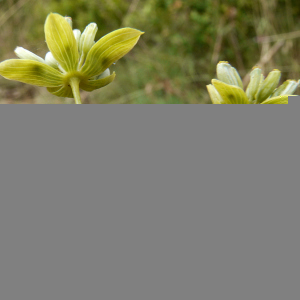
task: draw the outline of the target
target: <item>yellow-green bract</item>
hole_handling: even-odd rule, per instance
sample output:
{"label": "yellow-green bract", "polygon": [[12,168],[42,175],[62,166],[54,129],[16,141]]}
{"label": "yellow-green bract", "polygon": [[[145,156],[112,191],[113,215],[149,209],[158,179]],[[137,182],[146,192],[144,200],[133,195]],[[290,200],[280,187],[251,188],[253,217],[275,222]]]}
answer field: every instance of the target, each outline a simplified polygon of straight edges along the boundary
{"label": "yellow-green bract", "polygon": [[76,103],[80,103],[79,87],[83,90],[90,91],[100,88],[112,82],[115,77],[115,73],[110,75],[109,68],[112,64],[124,56],[135,46],[143,32],[139,30],[131,28],[124,28],[116,30],[106,35],[95,43],[94,40],[97,30],[97,25],[94,23],[89,24],[83,34],[78,29],[72,30],[72,22],[70,18],[65,18],[60,15],[55,13],[50,13],[47,18],[44,26],[47,45],[50,51],[46,55],[45,59],[41,58],[27,50],[20,47],[15,48],[15,53],[21,59],[10,59],[0,63],[0,75],[8,79],[39,86],[47,87],[48,91],[57,96],[75,98]]}

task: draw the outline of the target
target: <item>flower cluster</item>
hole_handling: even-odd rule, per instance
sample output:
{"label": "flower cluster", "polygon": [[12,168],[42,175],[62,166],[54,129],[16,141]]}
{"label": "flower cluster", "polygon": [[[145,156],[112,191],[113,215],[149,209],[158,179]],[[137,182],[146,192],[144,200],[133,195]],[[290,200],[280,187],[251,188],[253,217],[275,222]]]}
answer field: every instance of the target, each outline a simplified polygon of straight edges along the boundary
{"label": "flower cluster", "polygon": [[206,86],[213,104],[288,104],[288,96],[291,96],[296,90],[300,83],[300,81],[290,80],[285,81],[284,83],[277,88],[282,73],[276,69],[270,72],[265,79],[261,69],[257,67],[253,68],[250,74],[250,81],[245,92],[243,89],[243,84],[240,76],[235,68],[225,61],[220,61],[217,66],[217,79],[213,79],[211,84]]}
{"label": "flower cluster", "polygon": [[115,77],[115,73],[110,74],[109,67],[118,60],[129,52],[135,46],[143,32],[130,28],[124,28],[116,30],[106,35],[95,43],[94,39],[98,29],[95,23],[89,24],[82,33],[77,29],[72,30],[72,19],[68,17],[65,18],[60,15],[55,13],[48,14],[45,24],[45,32],[46,42],[50,52],[47,53],[44,59],[21,47],[15,48],[15,54],[21,59],[10,59],[0,63],[0,75],[8,79],[39,86],[47,87],[48,91],[56,96],[74,98],[76,103],[81,103],[79,88],[86,91],[92,91],[100,88],[112,82]]}

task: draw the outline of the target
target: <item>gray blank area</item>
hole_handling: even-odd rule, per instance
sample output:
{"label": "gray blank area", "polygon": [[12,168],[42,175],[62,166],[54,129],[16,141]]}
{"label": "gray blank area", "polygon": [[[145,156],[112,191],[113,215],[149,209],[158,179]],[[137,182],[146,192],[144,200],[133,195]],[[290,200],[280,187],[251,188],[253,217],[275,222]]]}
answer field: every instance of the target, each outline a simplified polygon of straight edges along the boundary
{"label": "gray blank area", "polygon": [[0,299],[7,300],[235,300],[298,300],[300,295],[299,222],[299,111],[293,106],[266,106],[160,105],[145,106],[134,105],[36,106],[0,106]]}
{"label": "gray blank area", "polygon": [[289,97],[289,104],[298,105],[300,105],[300,96],[292,96],[294,97]]}

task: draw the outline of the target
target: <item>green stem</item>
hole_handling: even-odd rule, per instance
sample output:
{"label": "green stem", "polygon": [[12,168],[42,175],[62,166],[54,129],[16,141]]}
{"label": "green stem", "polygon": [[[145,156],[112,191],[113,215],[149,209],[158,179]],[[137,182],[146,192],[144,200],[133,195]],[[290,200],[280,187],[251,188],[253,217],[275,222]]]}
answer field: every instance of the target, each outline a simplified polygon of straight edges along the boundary
{"label": "green stem", "polygon": [[79,88],[79,84],[80,80],[76,77],[72,77],[69,82],[72,89],[73,94],[75,101],[76,104],[82,104],[80,94]]}

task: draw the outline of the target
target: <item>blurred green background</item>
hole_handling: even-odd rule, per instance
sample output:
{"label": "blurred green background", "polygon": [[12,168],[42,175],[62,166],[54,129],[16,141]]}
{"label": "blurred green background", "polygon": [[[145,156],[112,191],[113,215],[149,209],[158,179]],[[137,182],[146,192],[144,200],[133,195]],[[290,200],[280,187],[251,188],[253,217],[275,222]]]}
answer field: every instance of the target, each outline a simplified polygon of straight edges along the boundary
{"label": "blurred green background", "polygon": [[[123,27],[133,27],[145,32],[136,47],[112,68],[117,74],[115,81],[108,86],[90,93],[82,93],[83,103],[211,103],[205,87],[215,75],[217,61],[225,60],[238,69],[246,85],[248,81],[248,74],[256,63],[263,69],[265,75],[274,68],[282,70],[281,82],[287,79],[300,79],[300,11],[299,0],[227,0],[111,0],[107,1],[95,0],[0,0],[0,61],[15,57],[14,52],[15,46],[21,46],[43,57],[47,51],[43,28],[46,17],[49,12],[55,12],[73,17],[73,27],[82,30],[91,22],[96,22],[99,29],[95,40],[115,29]],[[8,80],[0,77],[0,103],[72,103],[73,99],[58,98],[48,93],[46,88],[39,88]]]}

